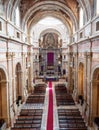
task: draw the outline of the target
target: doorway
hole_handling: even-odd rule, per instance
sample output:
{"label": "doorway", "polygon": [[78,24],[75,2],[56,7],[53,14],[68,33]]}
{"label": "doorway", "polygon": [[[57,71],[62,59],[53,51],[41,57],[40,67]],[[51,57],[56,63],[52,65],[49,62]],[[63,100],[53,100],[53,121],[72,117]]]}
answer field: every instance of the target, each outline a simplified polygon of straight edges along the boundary
{"label": "doorway", "polygon": [[20,63],[17,63],[16,68],[16,99],[19,100],[19,98],[22,98],[22,71]]}
{"label": "doorway", "polygon": [[92,119],[96,118],[94,117],[99,117],[99,68],[95,69],[95,70],[93,74],[92,87]]}
{"label": "doorway", "polygon": [[1,67],[0,70],[0,119],[2,119],[7,122],[5,123],[8,123],[8,116],[7,109],[8,111],[7,104],[8,104],[7,101],[7,82],[6,75],[3,69]]}

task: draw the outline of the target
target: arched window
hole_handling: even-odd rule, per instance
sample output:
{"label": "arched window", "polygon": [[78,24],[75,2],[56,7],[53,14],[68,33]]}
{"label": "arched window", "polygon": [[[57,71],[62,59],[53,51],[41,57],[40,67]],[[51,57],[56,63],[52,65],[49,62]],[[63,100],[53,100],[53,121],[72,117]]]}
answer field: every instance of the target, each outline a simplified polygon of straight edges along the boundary
{"label": "arched window", "polygon": [[99,0],[97,0],[96,5],[96,14],[98,14],[99,16]]}
{"label": "arched window", "polygon": [[80,6],[79,13],[79,28],[82,28],[83,26],[84,18],[83,20],[84,14],[83,10]]}
{"label": "arched window", "polygon": [[19,28],[20,24],[20,13],[18,5],[15,11],[15,23]]}

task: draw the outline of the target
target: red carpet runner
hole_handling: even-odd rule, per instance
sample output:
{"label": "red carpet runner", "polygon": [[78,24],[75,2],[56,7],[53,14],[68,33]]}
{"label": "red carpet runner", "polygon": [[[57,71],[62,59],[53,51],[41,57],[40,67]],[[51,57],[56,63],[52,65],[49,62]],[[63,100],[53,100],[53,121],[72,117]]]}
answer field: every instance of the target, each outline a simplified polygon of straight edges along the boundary
{"label": "red carpet runner", "polygon": [[47,130],[53,130],[53,97],[52,86],[52,82],[49,82],[49,102],[48,111],[47,124]]}

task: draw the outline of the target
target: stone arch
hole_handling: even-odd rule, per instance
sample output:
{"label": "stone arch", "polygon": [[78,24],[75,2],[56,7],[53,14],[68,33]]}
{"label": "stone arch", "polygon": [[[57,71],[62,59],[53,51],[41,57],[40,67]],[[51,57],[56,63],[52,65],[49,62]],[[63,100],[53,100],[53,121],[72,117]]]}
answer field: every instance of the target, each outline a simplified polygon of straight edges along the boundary
{"label": "stone arch", "polygon": [[9,116],[8,112],[9,114],[8,100],[8,85],[7,87],[8,84],[7,83],[8,79],[7,74],[5,70],[1,65],[0,68],[0,119],[3,119],[8,125],[9,121]]}
{"label": "stone arch", "polygon": [[[59,20],[63,23],[64,27],[65,25],[70,35],[72,35],[72,31],[71,26],[68,20],[66,20],[62,17],[59,17],[62,15],[60,15],[55,12],[54,11],[51,15],[50,12],[46,12],[48,13],[44,12],[42,13],[41,11],[40,14],[35,15],[34,18],[35,19],[33,19],[29,22],[28,29],[29,31],[30,29],[30,33],[31,32],[33,25],[34,27],[36,23],[40,21],[38,20],[41,20],[49,16],[50,17],[51,17],[55,18]],[[56,27],[53,27],[53,29],[57,30],[56,29]],[[46,30],[46,28],[42,29],[45,30]],[[50,28],[52,28],[52,27],[53,26],[49,27]]]}
{"label": "stone arch", "polygon": [[10,0],[6,2],[5,5],[7,12],[6,17],[10,19],[11,21],[11,11],[13,7],[13,1],[15,0]]}
{"label": "stone arch", "polygon": [[[42,36],[47,33],[51,32],[50,33],[54,33],[57,34],[60,38],[63,41],[64,40],[64,37],[63,37],[64,33],[63,33],[64,32],[63,29],[57,26],[57,28],[53,26],[53,28],[50,26],[47,29],[46,27],[43,27],[43,28],[42,27],[39,29],[37,36],[36,36],[36,39],[38,39],[38,40],[41,39]],[[35,38],[32,35],[34,34],[33,27],[30,34],[31,34],[31,37]],[[33,43],[34,46],[35,46],[35,42],[33,43],[33,40],[31,40],[31,43]],[[66,37],[68,37],[69,35],[68,33],[67,35],[65,34]],[[38,46],[39,41],[37,42],[37,46]],[[70,41],[70,37],[68,39]],[[68,30],[68,29],[67,29]],[[68,32],[68,31],[67,32]],[[68,44],[68,43],[67,43]]]}
{"label": "stone arch", "polygon": [[20,95],[21,97],[22,95],[22,71],[21,64],[18,62],[16,65],[16,71],[15,69],[16,77],[16,99],[18,99]]}
{"label": "stone arch", "polygon": [[95,68],[92,74],[92,82],[91,95],[91,109],[92,113],[91,114],[92,120],[96,117],[98,116],[99,118],[99,66],[96,68]]}
{"label": "stone arch", "polygon": [[[18,6],[19,8],[20,0],[16,0],[14,5],[12,9],[14,11],[11,11],[11,20],[14,21],[14,16],[15,18],[14,14],[15,16],[15,11]],[[19,18],[20,16],[20,11],[19,13]],[[20,21],[19,20],[19,22],[20,22]]]}
{"label": "stone arch", "polygon": [[41,37],[42,37],[46,34],[50,32],[50,33],[54,33],[58,35],[60,38],[61,39],[62,39],[62,35],[58,30],[51,28],[47,28],[49,29],[44,29],[43,31],[39,33],[39,45],[41,42]]}
{"label": "stone arch", "polygon": [[80,95],[84,96],[84,64],[80,62],[79,66],[78,79],[78,95]]}
{"label": "stone arch", "polygon": [[39,38],[41,38],[41,36],[45,35],[47,33],[52,32],[50,33],[55,33],[60,36],[60,39],[62,34],[57,30],[52,28],[48,28],[50,29],[46,29],[41,32]]}

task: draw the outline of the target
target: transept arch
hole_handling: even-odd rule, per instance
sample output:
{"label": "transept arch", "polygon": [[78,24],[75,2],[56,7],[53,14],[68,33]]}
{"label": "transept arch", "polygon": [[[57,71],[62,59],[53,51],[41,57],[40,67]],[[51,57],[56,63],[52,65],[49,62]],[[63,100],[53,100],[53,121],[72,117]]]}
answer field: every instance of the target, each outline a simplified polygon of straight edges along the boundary
{"label": "transept arch", "polygon": [[[32,27],[40,20],[41,20],[49,16],[50,17],[52,17],[57,19],[61,21],[66,27],[67,28],[70,35],[73,33],[72,30],[71,24],[69,20],[67,19],[64,18],[66,17],[59,17],[62,15],[60,14],[55,11],[52,12],[52,15],[50,11],[48,12],[49,11],[46,12],[41,12],[39,13],[35,16],[34,16],[32,20],[29,20],[28,27],[28,28],[30,31],[31,32]],[[54,26],[53,25],[53,27],[54,27]]]}
{"label": "transept arch", "polygon": [[[70,37],[72,32],[70,31],[66,25],[65,26],[63,22],[61,22],[60,20],[53,17],[49,17],[47,18],[52,18],[60,21],[60,23],[59,25],[57,24],[53,26],[54,25],[43,25],[42,27],[40,23],[39,23],[33,26],[31,26],[30,33],[31,40],[30,41],[30,45],[31,43],[35,46],[38,46],[39,41],[38,43],[38,41],[42,36],[44,34],[49,32],[56,33],[63,42],[64,40],[64,43],[67,43],[63,45],[65,46],[70,43],[71,37]],[[35,41],[37,41],[37,44],[35,44]]]}
{"label": "transept arch", "polygon": [[60,36],[61,39],[61,35],[59,31],[58,30],[49,28],[50,29],[43,30],[40,34],[39,38],[40,38],[47,33],[51,32],[49,33],[55,33],[59,36]]}

